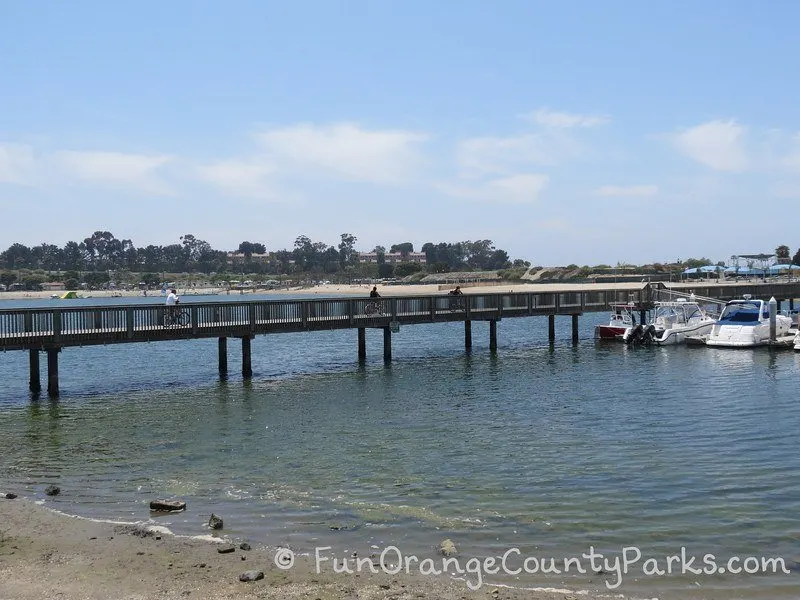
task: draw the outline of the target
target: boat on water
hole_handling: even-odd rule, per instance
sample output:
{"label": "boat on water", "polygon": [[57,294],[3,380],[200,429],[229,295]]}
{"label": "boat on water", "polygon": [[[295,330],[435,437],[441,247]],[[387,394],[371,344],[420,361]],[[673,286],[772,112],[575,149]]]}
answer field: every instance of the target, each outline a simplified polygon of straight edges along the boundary
{"label": "boat on water", "polygon": [[645,327],[641,325],[627,329],[623,336],[623,341],[629,344],[635,341],[641,341],[644,336],[648,337],[647,341],[660,345],[670,345],[684,343],[688,336],[701,336],[709,334],[713,326],[717,321],[717,315],[702,307],[697,301],[684,298],[679,298],[673,301],[662,301],[656,302],[651,324]]}
{"label": "boat on water", "polygon": [[595,328],[595,339],[606,340],[621,340],[627,329],[632,328],[636,326],[636,319],[633,311],[638,307],[635,304],[630,303],[626,304],[611,304],[612,311],[609,323],[608,325],[597,325]]}
{"label": "boat on water", "polygon": [[[757,300],[746,297],[744,299],[728,301],[718,321],[713,325],[706,341],[706,346],[731,347],[754,347],[768,344],[770,340],[770,307],[768,303],[762,300]],[[786,315],[774,314],[776,329],[776,337],[786,336],[790,331],[792,324],[792,319]]]}
{"label": "boat on water", "polygon": [[800,351],[800,329],[798,329],[795,335],[793,346],[794,351]]}

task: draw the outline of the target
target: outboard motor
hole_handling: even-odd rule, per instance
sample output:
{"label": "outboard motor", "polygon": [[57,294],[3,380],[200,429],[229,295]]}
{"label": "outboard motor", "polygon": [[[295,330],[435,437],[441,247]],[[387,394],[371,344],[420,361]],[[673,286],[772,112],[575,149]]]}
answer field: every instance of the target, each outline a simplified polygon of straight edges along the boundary
{"label": "outboard motor", "polygon": [[640,324],[630,328],[627,328],[623,336],[623,341],[628,345],[632,344],[636,344],[640,338],[642,333],[642,326]]}
{"label": "outboard motor", "polygon": [[640,324],[627,330],[623,336],[623,341],[629,345],[643,345],[650,346],[656,336],[656,327],[652,324],[644,326]]}

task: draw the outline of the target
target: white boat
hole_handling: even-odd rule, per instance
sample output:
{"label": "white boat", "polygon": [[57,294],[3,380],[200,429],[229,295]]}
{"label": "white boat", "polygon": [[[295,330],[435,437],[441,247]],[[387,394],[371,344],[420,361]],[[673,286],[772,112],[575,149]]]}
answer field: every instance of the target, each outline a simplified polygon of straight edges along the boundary
{"label": "white boat", "polygon": [[[672,345],[686,342],[686,336],[703,336],[709,334],[717,320],[717,316],[711,314],[695,301],[682,298],[672,301],[656,302],[653,318],[649,334],[652,338],[652,342],[658,345]],[[627,330],[623,338],[627,344],[634,332],[633,328]]]}
{"label": "white boat", "polygon": [[[761,300],[755,300],[745,297],[744,299],[729,301],[726,305],[718,321],[713,325],[706,341],[706,346],[731,347],[752,347],[766,345],[770,339],[770,325],[769,304]],[[792,318],[777,313],[775,317],[776,327],[776,337],[784,336],[790,333]]]}
{"label": "white boat", "polygon": [[793,347],[795,351],[800,351],[800,330],[799,328],[795,335]]}

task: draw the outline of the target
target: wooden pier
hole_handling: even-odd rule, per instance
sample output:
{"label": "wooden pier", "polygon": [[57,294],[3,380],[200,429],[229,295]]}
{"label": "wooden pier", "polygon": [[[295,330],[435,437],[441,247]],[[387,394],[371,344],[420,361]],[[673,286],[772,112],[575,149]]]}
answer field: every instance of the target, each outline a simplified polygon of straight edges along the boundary
{"label": "wooden pier", "polygon": [[[153,304],[85,306],[70,307],[64,304],[49,308],[0,309],[0,351],[29,351],[30,390],[35,394],[41,391],[40,352],[47,355],[47,391],[51,397],[59,394],[58,357],[64,347],[211,338],[218,338],[218,368],[221,374],[227,374],[227,338],[240,338],[242,349],[242,376],[251,377],[251,341],[255,336],[276,333],[348,329],[357,329],[357,355],[360,360],[366,359],[366,328],[383,330],[383,356],[388,362],[392,357],[392,336],[400,327],[424,323],[464,322],[464,349],[469,350],[472,344],[472,321],[489,321],[490,350],[497,350],[497,323],[504,318],[548,316],[548,340],[555,341],[555,315],[571,316],[572,340],[577,344],[579,316],[585,312],[608,311],[613,303],[628,302],[647,307],[665,289],[661,284],[643,284],[638,288],[588,285],[538,292],[382,297],[376,302],[368,298],[336,298],[219,302],[188,302],[177,305],[178,315],[170,315],[167,306]],[[800,284],[695,287],[696,294],[721,299],[736,298],[748,293],[756,297],[773,296],[784,299],[800,297]]]}

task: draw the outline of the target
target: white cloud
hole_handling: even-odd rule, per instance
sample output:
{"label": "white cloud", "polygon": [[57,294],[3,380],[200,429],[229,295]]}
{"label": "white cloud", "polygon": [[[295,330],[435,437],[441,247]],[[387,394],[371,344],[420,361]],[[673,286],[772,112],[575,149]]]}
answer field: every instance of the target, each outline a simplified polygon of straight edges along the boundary
{"label": "white cloud", "polygon": [[32,149],[27,146],[15,144],[0,145],[0,183],[25,184],[31,183],[34,165],[34,157]]}
{"label": "white cloud", "polygon": [[782,166],[788,170],[800,172],[800,133],[793,135],[790,152],[781,160]]}
{"label": "white cloud", "polygon": [[493,179],[472,185],[458,184],[441,184],[438,188],[449,195],[482,202],[523,204],[536,202],[540,194],[547,186],[550,178],[544,174],[517,174],[511,176]]}
{"label": "white cloud", "polygon": [[201,179],[217,186],[223,190],[239,195],[264,200],[276,200],[280,198],[267,178],[275,172],[275,167],[264,160],[260,161],[256,159],[249,161],[232,159],[203,166],[196,169],[196,175]]}
{"label": "white cloud", "polygon": [[629,197],[643,197],[656,195],[658,192],[658,187],[655,185],[643,185],[625,186],[607,185],[599,188],[593,192],[597,195],[604,196]]}
{"label": "white cloud", "polygon": [[733,120],[725,121],[714,120],[685,130],[670,137],[672,142],[679,151],[690,158],[715,170],[735,172],[745,170],[748,166],[748,161],[745,145],[746,128],[739,125]]}
{"label": "white cloud", "polygon": [[525,167],[545,165],[551,166],[580,155],[582,151],[579,144],[566,135],[543,133],[504,137],[483,137],[464,140],[456,146],[456,159],[465,175],[486,174],[510,175]]}
{"label": "white cloud", "polygon": [[390,183],[402,182],[412,175],[421,162],[416,146],[429,138],[426,134],[402,130],[366,130],[355,124],[340,123],[324,126],[305,124],[259,132],[255,137],[266,153],[279,164],[307,173],[309,169],[317,169],[351,181]]}
{"label": "white cloud", "polygon": [[169,194],[169,189],[157,176],[156,170],[171,161],[172,157],[165,155],[144,155],[109,152],[61,151],[54,154],[53,158],[67,175],[82,180],[130,184],[141,188],[149,192],[161,194]]}
{"label": "white cloud", "polygon": [[610,122],[610,117],[602,115],[577,114],[557,111],[553,111],[547,108],[541,108],[533,112],[522,116],[527,120],[546,127],[557,128],[590,127],[605,124]]}

